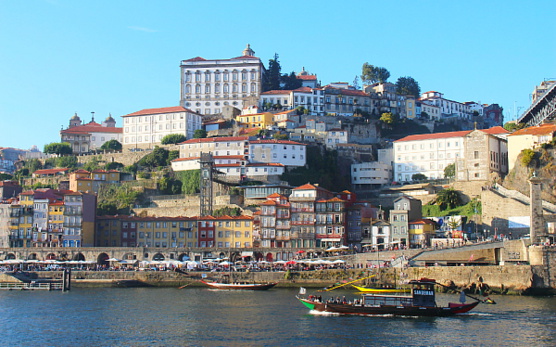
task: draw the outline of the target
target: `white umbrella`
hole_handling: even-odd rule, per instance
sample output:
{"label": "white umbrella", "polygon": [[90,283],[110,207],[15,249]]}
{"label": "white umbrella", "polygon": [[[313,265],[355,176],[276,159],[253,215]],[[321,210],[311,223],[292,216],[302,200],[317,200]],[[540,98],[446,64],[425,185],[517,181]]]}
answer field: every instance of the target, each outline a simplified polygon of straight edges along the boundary
{"label": "white umbrella", "polygon": [[121,259],[114,258],[110,258],[105,261],[112,262],[119,262],[120,260]]}

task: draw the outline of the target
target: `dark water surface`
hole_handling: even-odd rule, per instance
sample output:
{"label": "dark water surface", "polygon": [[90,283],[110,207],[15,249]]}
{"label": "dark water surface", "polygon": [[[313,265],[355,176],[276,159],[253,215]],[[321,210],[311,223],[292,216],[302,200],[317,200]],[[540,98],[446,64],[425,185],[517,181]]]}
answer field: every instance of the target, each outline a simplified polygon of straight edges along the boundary
{"label": "dark water surface", "polygon": [[[556,298],[548,297],[543,298],[508,296],[493,297],[498,305],[480,305],[472,312],[464,316],[441,318],[359,317],[313,315],[295,299],[296,289],[274,289],[262,292],[216,291],[203,288],[118,288],[82,289],[76,288],[67,293],[34,291],[0,291],[0,326],[2,330],[0,345],[5,346],[556,346]],[[438,303],[457,302],[458,295],[438,295]],[[335,291],[333,295],[347,295],[348,292]]]}

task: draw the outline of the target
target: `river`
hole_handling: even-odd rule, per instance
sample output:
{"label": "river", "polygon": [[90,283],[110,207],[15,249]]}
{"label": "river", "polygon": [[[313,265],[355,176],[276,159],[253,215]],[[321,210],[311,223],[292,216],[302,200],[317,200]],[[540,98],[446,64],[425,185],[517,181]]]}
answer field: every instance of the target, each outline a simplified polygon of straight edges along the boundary
{"label": "river", "polygon": [[[3,330],[0,344],[4,346],[552,346],[556,345],[556,300],[552,297],[497,296],[497,305],[480,305],[472,312],[463,316],[440,318],[375,317],[314,315],[294,298],[298,290],[277,288],[261,292],[217,291],[204,288],[75,288],[68,293],[40,291],[0,291],[0,326]],[[438,304],[444,304],[449,300],[457,302],[459,296],[438,294]],[[333,295],[351,295],[346,291],[335,291]]]}

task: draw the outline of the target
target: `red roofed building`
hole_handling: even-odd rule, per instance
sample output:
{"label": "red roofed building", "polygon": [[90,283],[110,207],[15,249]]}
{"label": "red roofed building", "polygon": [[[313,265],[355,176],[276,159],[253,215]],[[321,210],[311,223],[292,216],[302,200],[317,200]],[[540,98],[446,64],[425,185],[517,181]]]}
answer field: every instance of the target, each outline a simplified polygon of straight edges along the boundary
{"label": "red roofed building", "polygon": [[241,56],[229,59],[206,59],[199,57],[181,61],[180,67],[181,77],[180,105],[191,109],[198,113],[206,115],[211,114],[219,114],[225,106],[231,106],[242,110],[244,107],[257,104],[262,88],[262,81],[265,71],[264,65],[259,58],[254,56],[255,53],[248,43]]}
{"label": "red roofed building", "polygon": [[494,127],[489,129],[413,135],[407,136],[394,142],[394,180],[401,182],[407,182],[412,181],[415,174],[423,174],[429,179],[439,179],[444,178],[444,170],[448,165],[455,164],[456,168],[456,179],[461,180],[491,180],[493,175],[504,176],[508,171],[508,164],[507,160],[508,154],[506,137],[508,132],[501,127]]}
{"label": "red roofed building", "polygon": [[123,146],[124,150],[146,149],[151,149],[160,144],[162,139],[167,135],[174,134],[179,134],[184,135],[188,139],[193,137],[195,130],[202,129],[202,115],[187,108],[179,106],[161,108],[145,109],[122,116],[124,125],[123,136]]}
{"label": "red roofed building", "polygon": [[552,141],[556,132],[556,124],[547,123],[536,126],[533,126],[522,129],[509,134],[508,139],[508,145],[509,167],[511,170],[514,166],[518,156],[522,150],[529,148],[532,149],[544,143],[547,143]]}
{"label": "red roofed building", "polygon": [[305,69],[304,67],[303,67],[302,71],[297,74],[296,77],[297,79],[302,81],[302,87],[306,87],[315,88],[319,87],[319,83],[317,79],[317,75],[308,73]]}
{"label": "red roofed building", "polygon": [[97,150],[105,143],[111,140],[115,140],[122,143],[122,136],[123,128],[115,126],[116,122],[110,114],[102,124],[96,123],[94,120],[94,112],[91,122],[84,125],[76,113],[70,120],[70,124],[68,128],[60,131],[61,141],[69,143],[74,154],[88,153],[92,151]]}

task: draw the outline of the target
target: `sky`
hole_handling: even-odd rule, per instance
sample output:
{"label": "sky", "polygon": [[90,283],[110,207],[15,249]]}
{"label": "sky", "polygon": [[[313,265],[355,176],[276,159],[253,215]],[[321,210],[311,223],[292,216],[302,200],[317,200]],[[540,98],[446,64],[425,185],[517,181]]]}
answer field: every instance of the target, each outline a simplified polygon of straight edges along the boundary
{"label": "sky", "polygon": [[298,1],[206,1],[170,0],[161,1],[125,0],[28,0],[24,1],[0,0],[0,147],[30,148],[35,144],[41,151],[47,143],[60,142],[60,130],[68,127],[70,119],[76,112],[85,123],[90,121],[93,111],[96,122],[101,123],[110,113],[121,127],[121,116],[144,109],[179,105],[180,61],[198,56],[208,59],[226,59],[239,56],[248,43],[265,65],[278,52],[283,74],[303,69],[317,75],[323,85],[340,81],[352,83],[365,62],[389,69],[393,83],[400,77],[410,76],[419,82],[422,92],[433,90],[443,93],[445,98],[461,102],[499,103],[504,109],[505,121],[514,119],[530,106],[530,96],[536,85],[546,79],[556,79],[556,1],[489,0],[443,1],[308,0]]}

